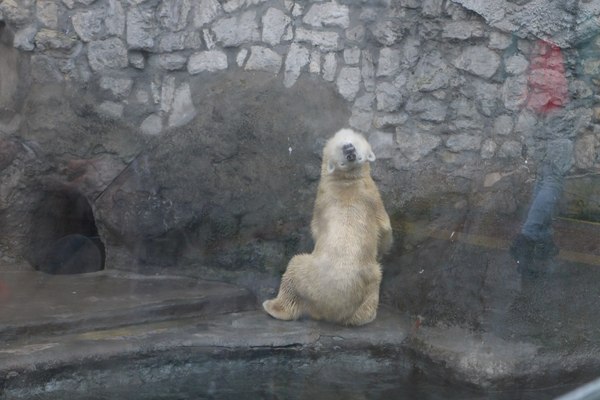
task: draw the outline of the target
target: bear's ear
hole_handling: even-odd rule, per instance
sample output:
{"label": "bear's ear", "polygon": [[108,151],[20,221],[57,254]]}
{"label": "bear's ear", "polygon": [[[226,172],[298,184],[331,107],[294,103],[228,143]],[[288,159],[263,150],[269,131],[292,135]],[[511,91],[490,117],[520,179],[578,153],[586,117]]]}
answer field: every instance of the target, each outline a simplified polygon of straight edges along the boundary
{"label": "bear's ear", "polygon": [[368,154],[367,155],[367,160],[370,162],[374,162],[376,159],[375,155],[372,150],[369,150]]}
{"label": "bear's ear", "polygon": [[330,174],[334,172],[335,170],[335,164],[332,160],[328,160],[327,165],[327,172]]}

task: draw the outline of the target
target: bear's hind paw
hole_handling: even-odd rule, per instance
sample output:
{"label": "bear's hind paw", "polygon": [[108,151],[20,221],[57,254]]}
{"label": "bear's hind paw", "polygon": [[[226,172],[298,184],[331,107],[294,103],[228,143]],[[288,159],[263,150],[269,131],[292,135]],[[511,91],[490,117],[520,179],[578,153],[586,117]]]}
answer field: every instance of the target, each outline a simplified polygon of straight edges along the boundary
{"label": "bear's hind paw", "polygon": [[272,300],[267,300],[263,302],[263,308],[268,314],[274,318],[281,320],[293,320],[297,318],[291,313],[287,312],[277,299],[270,299]]}

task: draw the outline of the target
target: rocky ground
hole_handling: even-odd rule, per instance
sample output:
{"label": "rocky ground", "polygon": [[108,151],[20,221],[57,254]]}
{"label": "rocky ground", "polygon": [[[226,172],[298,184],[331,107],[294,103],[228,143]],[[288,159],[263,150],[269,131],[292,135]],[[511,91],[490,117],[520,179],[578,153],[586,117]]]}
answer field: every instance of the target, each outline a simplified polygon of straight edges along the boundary
{"label": "rocky ground", "polygon": [[[232,285],[178,277],[145,276],[107,271],[77,276],[52,276],[13,266],[2,266],[0,325],[0,386],[2,399],[121,398],[235,398],[242,392],[253,398],[385,398],[402,395],[426,399],[457,398],[535,399],[552,397],[592,378],[598,364],[597,335],[587,337],[589,346],[563,346],[562,339],[567,333],[544,328],[542,311],[533,319],[519,310],[502,316],[511,327],[504,331],[482,330],[478,332],[460,327],[420,325],[416,319],[383,306],[376,321],[364,327],[348,328],[313,321],[283,322],[271,319],[260,310],[255,297],[246,290]],[[515,301],[531,311],[540,292],[522,291]],[[537,286],[537,291],[554,290],[552,278]],[[538,324],[539,338],[532,334],[532,327],[527,324]]]}

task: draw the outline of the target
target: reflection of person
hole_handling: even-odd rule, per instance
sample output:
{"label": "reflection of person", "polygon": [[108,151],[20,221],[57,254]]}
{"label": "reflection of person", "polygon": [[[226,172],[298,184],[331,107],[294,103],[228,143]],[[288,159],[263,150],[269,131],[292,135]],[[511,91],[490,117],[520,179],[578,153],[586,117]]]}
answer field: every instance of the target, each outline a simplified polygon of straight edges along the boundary
{"label": "reflection of person", "polygon": [[517,263],[521,273],[527,272],[534,259],[547,260],[558,254],[559,250],[552,240],[552,220],[563,186],[563,177],[572,165],[573,144],[569,138],[573,136],[571,121],[576,115],[569,107],[568,86],[565,71],[563,56],[559,46],[541,40],[537,45],[534,57],[531,61],[529,80],[530,93],[527,107],[538,114],[543,126],[534,135],[546,144],[541,146],[543,155],[534,157],[541,161],[532,202],[520,233],[513,242],[510,249],[511,254]]}
{"label": "reflection of person", "polygon": [[509,251],[517,263],[521,273],[532,272],[531,265],[536,260],[542,261],[548,260],[560,253],[552,238],[552,221],[563,187],[564,176],[570,169],[573,164],[573,139],[589,123],[590,115],[578,100],[569,97],[568,84],[563,55],[559,46],[541,40],[536,46],[535,55],[531,61],[529,80],[529,95],[527,108],[538,115],[540,123],[533,134],[534,138],[533,158],[539,162],[538,174],[531,204],[525,221],[520,232],[514,240]]}
{"label": "reflection of person", "polygon": [[547,158],[543,165],[534,190],[532,202],[521,230],[510,247],[511,254],[517,263],[520,271],[525,274],[534,259],[541,260],[547,260],[558,254],[559,250],[552,239],[552,221],[563,186],[563,176],[569,166],[569,161],[573,147],[571,140],[565,139],[554,142],[555,149],[562,152],[558,159],[552,157],[554,152],[548,151]]}

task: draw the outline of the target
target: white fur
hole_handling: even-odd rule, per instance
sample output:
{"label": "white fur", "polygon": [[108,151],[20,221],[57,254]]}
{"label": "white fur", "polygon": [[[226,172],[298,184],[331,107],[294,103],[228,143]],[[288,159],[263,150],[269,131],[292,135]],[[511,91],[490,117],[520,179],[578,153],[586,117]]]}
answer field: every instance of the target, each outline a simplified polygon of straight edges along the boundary
{"label": "white fur", "polygon": [[[370,175],[369,162],[376,160],[371,147],[363,136],[349,129],[341,129],[327,143],[323,152],[322,171],[311,226],[315,247],[311,254],[301,254],[292,258],[283,277],[277,298],[263,302],[263,307],[273,317],[285,320],[296,319],[303,315],[349,325],[360,325],[370,322],[375,318],[378,305],[381,274],[378,258],[392,247],[392,232],[389,218],[385,210],[378,190]],[[355,147],[357,160],[350,162],[344,156],[343,147],[349,144]]]}

